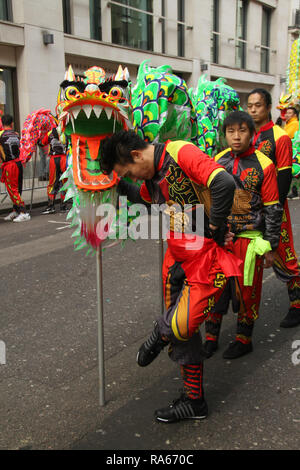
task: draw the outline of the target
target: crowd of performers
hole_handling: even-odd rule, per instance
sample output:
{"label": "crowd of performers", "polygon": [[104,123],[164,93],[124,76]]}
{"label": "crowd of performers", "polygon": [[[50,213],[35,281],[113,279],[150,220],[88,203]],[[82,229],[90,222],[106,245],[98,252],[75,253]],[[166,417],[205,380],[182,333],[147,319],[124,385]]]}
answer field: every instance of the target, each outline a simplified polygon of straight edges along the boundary
{"label": "crowd of performers", "polygon": [[[14,129],[13,116],[6,114],[1,117],[2,124],[0,132],[0,152],[1,182],[4,183],[13,205],[12,211],[3,219],[7,221],[20,222],[28,221],[32,218],[26,210],[25,204],[22,198],[23,174],[23,168],[26,164],[20,161],[20,139],[19,135]],[[55,212],[55,200],[57,196],[60,198],[60,212],[66,212],[67,208],[64,202],[65,192],[60,190],[65,182],[60,179],[65,170],[67,158],[66,153],[66,145],[60,141],[56,128],[54,128],[45,135],[39,146],[45,154],[49,156],[49,173],[47,189],[48,204],[42,213],[45,214],[50,214]]]}
{"label": "crowd of performers", "polygon": [[[223,315],[227,313],[230,301],[237,316],[236,337],[223,354],[223,358],[234,359],[254,351],[252,339],[255,322],[259,315],[264,268],[272,268],[279,280],[286,283],[290,304],[280,326],[286,329],[300,325],[300,275],[298,262],[294,247],[292,229],[287,199],[292,176],[292,146],[290,136],[270,119],[271,97],[266,90],[257,88],[248,95],[248,112],[234,111],[226,118],[223,129],[228,147],[212,159],[193,144],[185,141],[170,141],[163,144],[151,144],[144,141],[133,131],[121,131],[104,140],[101,145],[101,169],[106,175],[114,170],[120,178],[117,191],[135,203],[142,203],[149,207],[153,204],[167,204],[171,220],[163,266],[163,278],[165,307],[163,315],[156,320],[152,334],[140,347],[137,357],[138,366],[147,367],[166,346],[171,359],[179,364],[185,392],[169,406],[155,411],[157,421],[169,423],[185,419],[203,419],[208,413],[203,387],[203,362],[217,351]],[[2,116],[3,129],[0,136],[0,151],[2,179],[13,202],[13,211],[6,219],[16,222],[30,219],[21,196],[22,166],[19,160],[19,139],[10,116]],[[55,211],[54,202],[62,183],[59,179],[66,167],[66,150],[54,127],[41,143],[42,147],[49,145],[49,183],[47,188],[48,206],[42,213],[49,214]],[[204,236],[195,234],[193,224],[193,212],[199,203],[204,206],[205,214]],[[187,204],[191,205],[190,224],[181,218],[181,209]],[[205,342],[201,339],[200,324],[205,325]],[[64,193],[60,193],[61,210],[65,210]],[[142,180],[141,186],[129,183],[128,178],[133,181]],[[181,237],[175,236],[179,230]]]}
{"label": "crowd of performers", "polygon": [[[208,413],[203,387],[203,361],[213,355],[218,346],[222,317],[227,311],[230,300],[237,315],[236,337],[224,353],[225,358],[235,359],[253,351],[252,337],[255,320],[258,318],[262,286],[263,269],[272,267],[280,280],[286,283],[290,302],[288,311],[279,325],[284,328],[295,327],[300,324],[300,279],[299,267],[294,247],[287,197],[291,181],[292,155],[291,141],[285,132],[270,119],[271,97],[265,89],[255,89],[248,96],[248,113],[236,110],[225,119],[224,128],[228,148],[212,159],[191,143],[175,141],[164,144],[147,144],[132,131],[122,131],[103,141],[101,166],[104,173],[116,171],[121,179],[118,188],[119,192],[133,202],[147,204],[166,204],[173,208],[163,266],[163,274],[165,309],[163,315],[156,319],[152,334],[141,346],[137,355],[137,364],[142,367],[148,366],[167,346],[170,358],[180,366],[184,387],[183,393],[168,406],[155,411],[156,421],[169,423],[187,419],[204,419]],[[181,220],[181,237],[177,237],[178,223],[175,229],[176,205],[182,207],[187,204],[204,204],[205,218],[204,238],[190,231],[190,226]],[[144,181],[139,189],[122,177]],[[205,323],[206,337],[203,344],[199,328]]]}

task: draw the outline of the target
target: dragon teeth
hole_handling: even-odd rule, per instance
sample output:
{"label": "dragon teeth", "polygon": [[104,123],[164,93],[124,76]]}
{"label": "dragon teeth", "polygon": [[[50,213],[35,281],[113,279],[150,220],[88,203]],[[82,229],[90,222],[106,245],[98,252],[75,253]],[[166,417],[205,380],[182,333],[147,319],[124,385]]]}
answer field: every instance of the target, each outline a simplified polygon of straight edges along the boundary
{"label": "dragon teeth", "polygon": [[101,113],[103,109],[102,106],[96,105],[93,108],[93,110],[95,114],[97,117],[98,118],[99,118]]}
{"label": "dragon teeth", "polygon": [[75,119],[77,119],[78,115],[81,110],[81,107],[73,107],[71,111]]}
{"label": "dragon teeth", "polygon": [[106,113],[108,120],[110,120],[112,115],[112,110],[113,112],[112,108],[106,107],[104,109]]}
{"label": "dragon teeth", "polygon": [[74,119],[72,115],[70,115],[71,122],[72,124],[73,132],[75,135],[75,130]]}
{"label": "dragon teeth", "polygon": [[93,109],[92,105],[86,105],[81,109],[83,109],[88,119],[90,118],[91,114],[91,113]]}

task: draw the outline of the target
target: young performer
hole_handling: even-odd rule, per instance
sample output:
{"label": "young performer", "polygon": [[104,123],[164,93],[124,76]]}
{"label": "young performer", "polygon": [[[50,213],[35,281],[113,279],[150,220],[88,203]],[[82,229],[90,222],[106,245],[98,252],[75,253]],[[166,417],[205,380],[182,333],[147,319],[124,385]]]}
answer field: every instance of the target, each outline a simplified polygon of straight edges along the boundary
{"label": "young performer", "polygon": [[176,238],[175,228],[171,226],[170,234],[167,238],[168,248],[164,259],[163,272],[165,307],[164,314],[156,321],[154,329],[148,340],[140,347],[137,357],[138,364],[143,367],[149,365],[166,345],[169,345],[169,356],[180,365],[184,384],[184,394],[167,407],[155,411],[157,421],[169,423],[188,418],[199,419],[207,417],[207,407],[203,390],[203,357],[199,327],[222,294],[230,277],[240,274],[238,260],[223,247],[224,243],[229,243],[232,236],[228,231],[227,220],[233,200],[234,180],[223,168],[192,144],[181,141],[169,142],[165,144],[148,144],[132,131],[122,131],[103,141],[101,152],[102,156],[101,163],[102,171],[108,175],[113,169],[121,177],[130,177],[133,181],[144,180],[140,188],[120,179],[119,192],[134,202],[139,202],[173,205],[178,204],[182,209],[187,204],[196,205],[203,202],[208,215],[206,219],[206,238],[183,232],[180,239]]}
{"label": "young performer", "polygon": [[23,167],[19,159],[19,154],[20,140],[18,134],[13,130],[14,126],[13,117],[7,114],[2,116],[2,120],[3,130],[0,131],[0,162],[2,163],[1,167],[2,173],[1,180],[5,185],[9,195],[13,204],[13,210],[9,215],[4,218],[4,220],[18,222],[28,221],[31,217],[26,211],[25,204],[21,196],[22,192],[23,174]]}
{"label": "young performer", "polygon": [[[41,214],[50,214],[55,212],[55,198],[60,189],[63,185],[63,183],[60,179],[61,175],[65,172],[66,168],[66,149],[64,144],[60,140],[56,129],[54,127],[44,138],[42,141],[43,146],[49,145],[49,155],[50,159],[49,166],[49,183],[47,187],[48,202],[48,206]],[[60,191],[60,209],[63,213],[66,209],[64,202],[65,192]]]}
{"label": "young performer", "polygon": [[[234,201],[228,221],[232,232],[236,234],[236,238],[233,244],[233,253],[243,260],[244,272],[243,280],[236,287],[236,292],[239,299],[239,304],[236,336],[235,340],[224,353],[223,358],[234,359],[252,351],[252,334],[255,321],[258,317],[262,285],[263,267],[267,268],[273,265],[276,250],[279,243],[282,209],[279,199],[275,166],[270,159],[256,149],[250,144],[255,128],[251,117],[245,112],[237,111],[230,114],[224,121],[224,131],[229,148],[217,155],[214,160],[223,165],[234,178],[236,186]],[[217,348],[222,317],[227,311],[230,295],[226,295],[219,303],[206,322],[206,342],[204,347],[209,358]],[[248,271],[252,267],[252,275]]]}
{"label": "young performer", "polygon": [[292,228],[287,198],[292,178],[292,147],[291,140],[284,131],[273,123],[270,113],[272,104],[271,95],[267,90],[258,88],[253,90],[248,97],[248,112],[254,120],[256,130],[253,141],[253,145],[271,159],[276,167],[278,175],[277,178],[279,190],[279,198],[284,209],[281,230],[280,242],[277,249],[273,267],[278,279],[287,284],[288,293],[290,302],[289,310],[285,318],[281,321],[280,326],[285,328],[294,327],[300,324],[300,274],[299,265],[294,247]]}

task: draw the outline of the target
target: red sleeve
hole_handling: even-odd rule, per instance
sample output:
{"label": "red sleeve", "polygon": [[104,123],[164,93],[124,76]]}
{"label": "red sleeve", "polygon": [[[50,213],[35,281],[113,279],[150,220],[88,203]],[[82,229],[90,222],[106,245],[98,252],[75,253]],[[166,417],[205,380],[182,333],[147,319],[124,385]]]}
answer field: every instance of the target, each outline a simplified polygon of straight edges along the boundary
{"label": "red sleeve", "polygon": [[290,137],[287,135],[282,135],[276,142],[276,161],[278,170],[287,168],[292,167],[292,154],[293,156],[292,143]]}
{"label": "red sleeve", "polygon": [[152,199],[149,193],[145,183],[143,182],[140,188],[140,195],[141,197],[145,202],[152,203]]}
{"label": "red sleeve", "polygon": [[269,165],[264,169],[264,177],[261,189],[262,200],[264,204],[277,203],[279,202],[279,193],[278,189],[276,169],[273,163]]}
{"label": "red sleeve", "polygon": [[197,184],[201,184],[207,186],[208,180],[214,171],[219,169],[223,169],[223,167],[217,163],[215,161],[193,144],[187,144],[182,146],[178,153],[178,163],[179,165],[187,176],[189,178]]}

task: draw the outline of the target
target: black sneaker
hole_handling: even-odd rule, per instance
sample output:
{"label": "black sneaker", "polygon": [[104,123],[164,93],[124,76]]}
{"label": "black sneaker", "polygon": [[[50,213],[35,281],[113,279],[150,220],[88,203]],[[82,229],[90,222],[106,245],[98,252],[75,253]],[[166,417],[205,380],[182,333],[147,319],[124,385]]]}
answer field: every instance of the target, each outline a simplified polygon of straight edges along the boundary
{"label": "black sneaker", "polygon": [[242,341],[235,341],[231,343],[230,343],[229,347],[224,351],[223,356],[224,359],[233,359],[238,358],[249,353],[253,351],[253,349],[252,342],[246,344],[241,342]]}
{"label": "black sneaker", "polygon": [[179,421],[185,419],[205,419],[208,414],[208,409],[207,404],[204,399],[192,399],[188,398],[184,393],[178,399],[173,401],[168,407],[160,409],[155,411],[155,417],[157,421],[167,423],[171,423]]}
{"label": "black sneaker", "polygon": [[285,328],[291,328],[296,326],[300,324],[300,309],[298,308],[294,308],[294,307],[289,309],[288,313],[285,318],[281,321],[280,326],[280,327]]}
{"label": "black sneaker", "polygon": [[144,367],[148,365],[158,356],[161,351],[168,343],[162,340],[159,330],[157,322],[155,323],[154,329],[150,336],[141,346],[137,354],[137,358],[136,359],[139,366]]}
{"label": "black sneaker", "polygon": [[204,354],[206,358],[209,358],[217,351],[218,347],[218,342],[216,341],[211,340],[207,340],[203,345],[202,347]]}
{"label": "black sneaker", "polygon": [[67,212],[68,210],[68,208],[66,204],[61,204],[60,207],[60,212],[63,213]]}
{"label": "black sneaker", "polygon": [[291,191],[287,196],[287,198],[292,199],[298,197],[298,191],[296,186],[292,186]]}
{"label": "black sneaker", "polygon": [[50,214],[55,213],[55,209],[54,206],[49,206],[41,213],[44,214]]}

